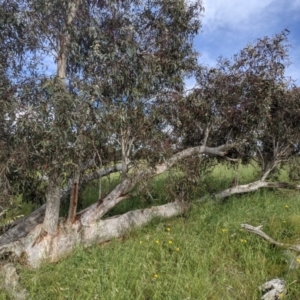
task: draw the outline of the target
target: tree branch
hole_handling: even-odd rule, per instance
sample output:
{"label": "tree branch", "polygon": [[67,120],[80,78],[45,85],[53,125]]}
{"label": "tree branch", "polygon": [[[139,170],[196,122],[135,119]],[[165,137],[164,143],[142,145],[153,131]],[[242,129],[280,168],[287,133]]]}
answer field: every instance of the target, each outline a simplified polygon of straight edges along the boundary
{"label": "tree branch", "polygon": [[[265,188],[276,188],[293,189],[300,190],[300,185],[287,183],[285,182],[268,182],[259,180],[248,184],[240,185],[227,189],[213,195],[214,198],[219,199],[223,199],[228,197],[232,195],[246,193],[252,192],[264,187]],[[196,201],[199,202],[203,202],[205,198],[206,199],[207,199],[207,195],[203,197]]]}
{"label": "tree branch", "polygon": [[203,143],[204,147],[205,146],[207,145],[207,142],[209,135],[211,127],[210,124],[208,124],[205,129]]}
{"label": "tree branch", "polygon": [[236,146],[234,142],[233,144],[225,144],[217,147],[213,147],[199,146],[186,149],[172,156],[166,163],[157,165],[155,169],[148,169],[144,171],[139,172],[134,178],[128,178],[123,181],[109,194],[103,199],[92,205],[87,209],[79,213],[81,217],[82,224],[87,225],[92,222],[99,219],[117,204],[124,199],[123,196],[133,189],[137,183],[143,178],[150,176],[158,175],[164,172],[170,168],[178,162],[184,158],[195,155],[205,154],[224,157],[227,154],[228,150]]}
{"label": "tree branch", "polygon": [[241,224],[242,228],[249,232],[253,233],[261,237],[273,245],[277,246],[278,247],[292,250],[298,252],[300,252],[300,245],[294,245],[281,243],[276,241],[261,230],[262,226],[263,225],[257,226],[259,227],[254,227],[250,225],[246,224]]}

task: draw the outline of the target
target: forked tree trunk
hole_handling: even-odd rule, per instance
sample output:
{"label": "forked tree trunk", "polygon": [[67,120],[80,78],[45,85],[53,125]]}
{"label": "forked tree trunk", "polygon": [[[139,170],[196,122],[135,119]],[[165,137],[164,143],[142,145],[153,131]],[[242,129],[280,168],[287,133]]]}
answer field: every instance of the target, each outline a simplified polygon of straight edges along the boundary
{"label": "forked tree trunk", "polygon": [[[21,218],[9,224],[0,227],[0,246],[3,244],[15,241],[25,236],[38,225],[43,223],[45,215],[46,205],[44,204],[36,210],[29,215]],[[81,179],[80,183],[79,188],[83,187],[89,182],[99,177],[103,177],[107,176],[112,173],[122,171],[122,165],[117,165],[115,166],[109,167],[97,170],[91,173],[85,174]],[[67,186],[61,190],[61,201],[65,202],[67,200],[67,196],[71,194],[73,186],[73,180],[70,180]]]}

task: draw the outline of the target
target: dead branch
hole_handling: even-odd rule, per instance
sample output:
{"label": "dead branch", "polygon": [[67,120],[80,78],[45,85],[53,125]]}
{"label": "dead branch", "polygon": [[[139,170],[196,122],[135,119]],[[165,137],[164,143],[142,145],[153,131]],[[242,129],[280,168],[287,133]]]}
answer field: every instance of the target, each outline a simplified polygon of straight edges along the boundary
{"label": "dead branch", "polygon": [[241,227],[247,231],[255,234],[261,237],[267,241],[271,244],[278,247],[291,250],[298,252],[300,252],[300,245],[294,245],[281,243],[276,241],[261,230],[262,226],[262,225],[255,227],[251,226],[253,225],[245,224],[241,224]]}
{"label": "dead branch", "polygon": [[[248,193],[251,192],[256,191],[261,188],[278,188],[289,189],[300,190],[300,185],[283,182],[268,182],[259,180],[248,184],[240,185],[235,186],[224,190],[220,192],[213,195],[212,196],[213,198],[218,199],[223,199],[236,194]],[[204,201],[201,197],[197,202],[202,202]],[[206,199],[207,199],[207,196],[202,197]]]}

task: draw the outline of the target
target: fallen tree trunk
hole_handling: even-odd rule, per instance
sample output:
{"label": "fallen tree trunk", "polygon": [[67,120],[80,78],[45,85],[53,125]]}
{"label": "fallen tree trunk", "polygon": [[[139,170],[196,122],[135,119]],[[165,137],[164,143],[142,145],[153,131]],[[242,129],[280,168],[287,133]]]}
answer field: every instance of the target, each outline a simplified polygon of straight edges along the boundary
{"label": "fallen tree trunk", "polygon": [[44,262],[55,262],[71,253],[77,245],[89,246],[96,243],[101,243],[123,235],[132,228],[138,226],[145,224],[155,217],[169,218],[180,215],[188,209],[188,205],[185,203],[174,202],[163,205],[146,209],[136,210],[128,212],[122,215],[95,222],[90,222],[87,227],[83,225],[80,218],[72,224],[66,223],[60,219],[59,229],[55,236],[47,235],[43,235],[42,229],[42,225],[37,226],[25,236],[13,242],[7,243],[1,243],[0,250],[0,256],[11,254],[17,258],[25,257],[28,264],[33,267],[37,267]]}

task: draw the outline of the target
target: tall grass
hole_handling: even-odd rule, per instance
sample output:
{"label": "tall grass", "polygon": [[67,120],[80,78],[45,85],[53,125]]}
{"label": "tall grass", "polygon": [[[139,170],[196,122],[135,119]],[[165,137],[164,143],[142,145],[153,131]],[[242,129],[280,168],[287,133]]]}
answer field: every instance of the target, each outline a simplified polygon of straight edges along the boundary
{"label": "tall grass", "polygon": [[[202,299],[260,299],[261,295],[258,286],[270,279],[277,277],[285,279],[287,283],[288,293],[285,299],[300,299],[299,269],[295,254],[273,247],[261,238],[241,230],[241,223],[247,223],[255,226],[264,225],[263,229],[274,238],[283,242],[295,243],[300,235],[300,212],[299,193],[283,190],[261,190],[254,193],[231,197],[225,201],[210,201],[194,206],[187,214],[168,220],[156,219],[146,226],[131,231],[123,238],[114,240],[104,245],[95,245],[87,249],[77,248],[72,255],[56,264],[44,265],[36,271],[20,266],[21,284],[30,292],[30,299],[118,299],[165,300]],[[231,170],[224,167],[216,169],[206,183],[214,189],[225,188],[232,176]],[[164,177],[156,179],[157,194],[164,195]],[[242,170],[244,182],[248,182],[253,176],[253,170],[246,168]],[[137,207],[148,204],[135,197],[135,203]],[[129,207],[121,207],[114,212],[121,212]],[[4,293],[0,294],[0,299],[9,299]],[[154,197],[154,201],[164,201],[158,199]]]}

